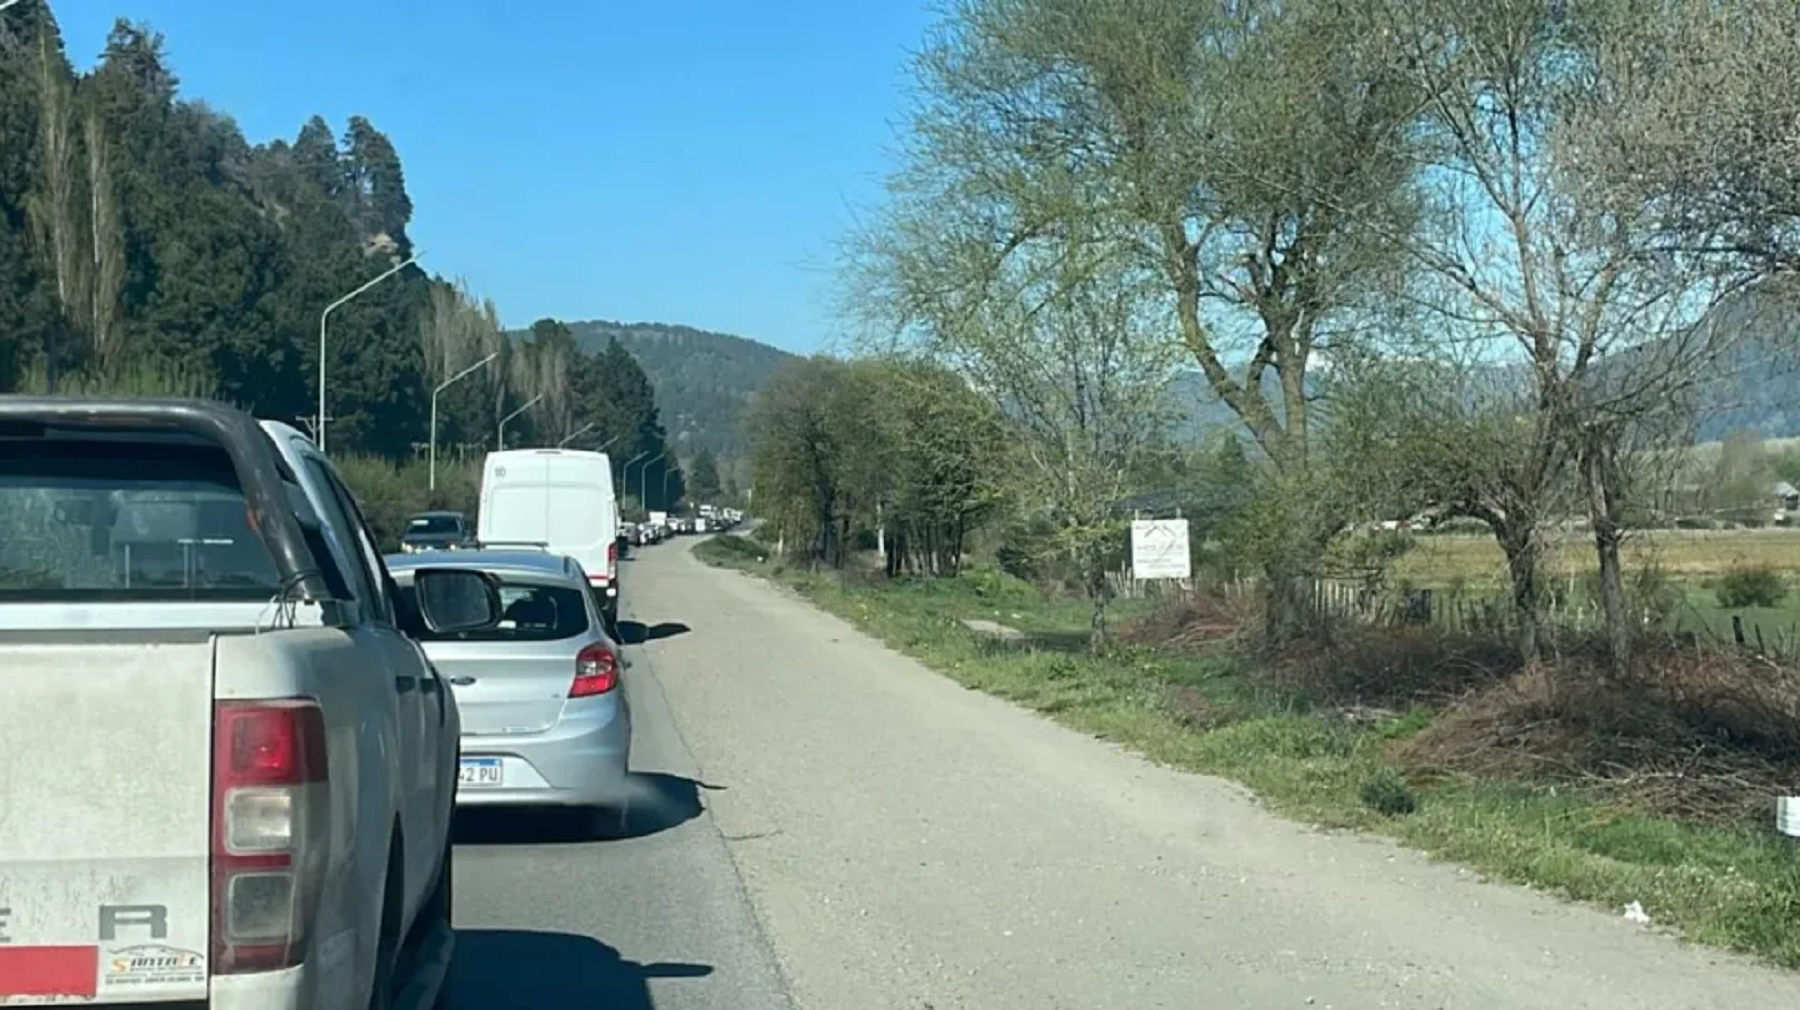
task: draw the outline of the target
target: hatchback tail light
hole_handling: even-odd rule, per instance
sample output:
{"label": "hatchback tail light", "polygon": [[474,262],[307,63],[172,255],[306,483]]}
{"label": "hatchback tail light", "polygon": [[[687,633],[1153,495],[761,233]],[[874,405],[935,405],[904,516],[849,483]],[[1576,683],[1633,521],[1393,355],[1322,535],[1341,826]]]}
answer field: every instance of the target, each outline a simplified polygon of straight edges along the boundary
{"label": "hatchback tail light", "polygon": [[596,643],[582,649],[577,658],[575,674],[569,694],[570,699],[601,695],[616,689],[618,682],[618,666],[617,657],[611,649],[604,645]]}

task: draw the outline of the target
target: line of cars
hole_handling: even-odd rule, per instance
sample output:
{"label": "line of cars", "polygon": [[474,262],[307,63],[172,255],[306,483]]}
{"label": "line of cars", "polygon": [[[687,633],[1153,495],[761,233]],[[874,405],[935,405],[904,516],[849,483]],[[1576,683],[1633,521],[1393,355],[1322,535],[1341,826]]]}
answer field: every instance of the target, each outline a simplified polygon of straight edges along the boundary
{"label": "line of cars", "polygon": [[689,514],[674,516],[661,512],[651,512],[647,521],[626,524],[624,536],[627,542],[633,546],[653,544],[673,536],[728,531],[743,522],[743,514],[740,510],[702,504]]}
{"label": "line of cars", "polygon": [[356,499],[328,457],[295,428],[210,402],[0,396],[0,738],[6,742],[0,830],[0,1004],[207,1007],[217,1010],[387,1010],[440,1005],[454,940],[452,810],[508,802],[605,809],[622,800],[630,737],[628,682],[617,636],[617,520],[609,469],[532,450],[490,456],[476,550],[428,550],[384,557]]}
{"label": "line of cars", "polygon": [[493,452],[485,460],[476,523],[455,512],[424,512],[405,523],[400,552],[385,558],[403,596],[421,576],[439,570],[474,568],[495,579],[502,608],[501,619],[488,628],[422,637],[423,650],[447,680],[463,715],[458,806],[556,807],[589,813],[600,826],[624,817],[629,798],[630,705],[618,623],[620,535],[611,460],[605,453],[549,448]]}

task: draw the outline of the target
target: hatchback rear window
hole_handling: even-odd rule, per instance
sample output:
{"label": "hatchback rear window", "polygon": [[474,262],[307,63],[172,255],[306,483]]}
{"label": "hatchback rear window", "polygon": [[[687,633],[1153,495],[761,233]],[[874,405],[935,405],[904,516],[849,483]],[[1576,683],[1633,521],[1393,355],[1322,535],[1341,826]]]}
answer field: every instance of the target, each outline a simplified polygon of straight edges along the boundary
{"label": "hatchback rear window", "polygon": [[[422,641],[497,642],[546,642],[573,638],[589,633],[590,627],[586,605],[588,592],[577,588],[503,579],[499,591],[502,607],[502,620],[496,628],[479,632],[445,634],[423,633]],[[399,587],[408,607],[416,605],[410,580]]]}
{"label": "hatchback rear window", "polygon": [[274,561],[250,525],[247,505],[230,459],[220,448],[184,442],[57,440],[0,443],[0,600],[214,600],[267,599],[277,593],[280,581]]}
{"label": "hatchback rear window", "polygon": [[462,530],[462,522],[456,518],[448,516],[417,516],[408,521],[405,536],[438,536],[459,534]]}

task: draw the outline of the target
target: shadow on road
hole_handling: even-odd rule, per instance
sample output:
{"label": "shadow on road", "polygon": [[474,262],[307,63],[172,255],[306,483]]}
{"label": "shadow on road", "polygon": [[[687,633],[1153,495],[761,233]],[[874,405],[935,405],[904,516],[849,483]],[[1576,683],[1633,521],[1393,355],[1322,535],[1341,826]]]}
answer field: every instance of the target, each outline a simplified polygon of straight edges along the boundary
{"label": "shadow on road", "polygon": [[618,627],[620,639],[623,644],[642,644],[646,642],[669,638],[688,633],[691,629],[686,624],[677,622],[664,622],[653,625],[648,625],[634,621],[620,621]]}
{"label": "shadow on road", "polygon": [[592,938],[558,932],[474,929],[457,931],[455,953],[448,979],[448,1007],[460,1010],[655,1010],[647,982],[651,979],[703,978],[712,974],[712,966],[692,963],[639,963],[625,959],[617,950]]}
{"label": "shadow on road", "polygon": [[623,812],[516,808],[467,808],[457,811],[454,828],[456,845],[576,844],[647,837],[667,831],[699,816],[703,809],[699,790],[719,791],[725,788],[670,774],[653,772],[632,772],[627,783],[630,799]]}

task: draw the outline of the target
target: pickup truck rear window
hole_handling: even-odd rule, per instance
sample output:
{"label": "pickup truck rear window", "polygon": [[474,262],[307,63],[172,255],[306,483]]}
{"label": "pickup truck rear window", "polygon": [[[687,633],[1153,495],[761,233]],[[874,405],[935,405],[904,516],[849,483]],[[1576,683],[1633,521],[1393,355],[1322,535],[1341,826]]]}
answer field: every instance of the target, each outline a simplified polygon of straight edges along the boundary
{"label": "pickup truck rear window", "polygon": [[279,578],[274,561],[250,526],[247,506],[233,466],[221,448],[185,443],[160,442],[38,441],[0,443],[0,600],[25,601],[87,600],[265,600],[278,592]]}
{"label": "pickup truck rear window", "polygon": [[[420,634],[421,641],[502,642],[543,642],[569,639],[589,633],[590,625],[587,608],[588,591],[576,588],[507,580],[503,578],[499,591],[503,609],[502,620],[496,628],[480,632],[437,635],[427,632]],[[410,581],[401,586],[400,592],[409,608],[416,606],[413,587]]]}

